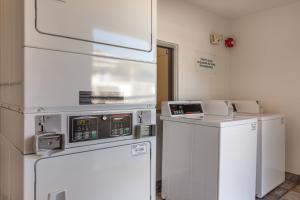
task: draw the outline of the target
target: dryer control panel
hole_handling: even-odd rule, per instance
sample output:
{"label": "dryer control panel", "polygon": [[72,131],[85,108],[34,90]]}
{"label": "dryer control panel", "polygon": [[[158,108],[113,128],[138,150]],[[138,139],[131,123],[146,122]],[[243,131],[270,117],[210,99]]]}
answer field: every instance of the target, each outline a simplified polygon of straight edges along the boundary
{"label": "dryer control panel", "polygon": [[74,116],[69,116],[69,142],[71,143],[87,141],[92,140],[104,139],[132,135],[132,114],[108,114],[108,115]]}

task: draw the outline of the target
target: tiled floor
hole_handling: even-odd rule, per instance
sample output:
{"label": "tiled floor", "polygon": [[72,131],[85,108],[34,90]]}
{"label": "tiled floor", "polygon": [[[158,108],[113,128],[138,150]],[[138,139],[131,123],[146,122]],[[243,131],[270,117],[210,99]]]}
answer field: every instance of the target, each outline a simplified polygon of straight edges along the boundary
{"label": "tiled floor", "polygon": [[[286,176],[286,181],[277,188],[272,191],[272,192],[262,199],[256,199],[259,200],[300,200],[300,177],[289,173],[287,173]],[[156,200],[162,200],[159,194],[158,194]]]}
{"label": "tiled floor", "polygon": [[162,197],[161,199],[160,194],[157,194],[156,200],[162,200]]}
{"label": "tiled floor", "polygon": [[299,176],[288,173],[286,175],[286,181],[278,187],[275,189],[265,197],[262,199],[256,199],[259,200],[300,200],[300,180]]}

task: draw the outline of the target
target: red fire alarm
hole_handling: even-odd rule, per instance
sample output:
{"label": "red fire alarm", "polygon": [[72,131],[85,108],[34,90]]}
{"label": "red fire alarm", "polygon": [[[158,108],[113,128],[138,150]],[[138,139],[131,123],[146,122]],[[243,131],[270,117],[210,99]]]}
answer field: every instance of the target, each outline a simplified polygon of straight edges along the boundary
{"label": "red fire alarm", "polygon": [[234,47],[234,39],[232,38],[229,38],[225,39],[225,45],[227,48],[231,48]]}

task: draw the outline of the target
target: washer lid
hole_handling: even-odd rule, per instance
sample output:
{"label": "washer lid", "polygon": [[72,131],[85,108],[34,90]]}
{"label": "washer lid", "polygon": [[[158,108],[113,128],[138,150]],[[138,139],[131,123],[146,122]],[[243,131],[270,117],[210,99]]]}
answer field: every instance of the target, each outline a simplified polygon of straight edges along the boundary
{"label": "washer lid", "polygon": [[36,0],[36,28],[40,33],[59,37],[61,37],[95,43],[97,43],[144,51],[152,51],[152,0],[128,0],[124,1],[114,0],[90,0],[86,1],[78,0]]}
{"label": "washer lid", "polygon": [[242,116],[251,117],[255,117],[260,121],[270,120],[279,119],[283,119],[284,117],[284,115],[282,114],[271,113],[257,114],[252,114],[240,113],[236,113],[235,116]]}
{"label": "washer lid", "polygon": [[238,125],[257,123],[257,119],[256,117],[248,116],[240,116],[230,117],[222,116],[208,115],[204,115],[204,117],[199,117],[179,116],[174,116],[176,117],[168,116],[161,116],[160,118],[161,120],[177,122],[181,123],[194,124],[205,126],[220,128],[235,126],[240,126]]}

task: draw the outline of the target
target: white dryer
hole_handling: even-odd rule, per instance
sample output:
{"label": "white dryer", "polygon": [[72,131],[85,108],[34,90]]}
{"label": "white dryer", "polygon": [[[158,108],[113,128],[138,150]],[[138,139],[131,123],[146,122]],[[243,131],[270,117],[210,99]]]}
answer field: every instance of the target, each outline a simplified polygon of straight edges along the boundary
{"label": "white dryer", "polygon": [[86,1],[64,0],[28,0],[24,1],[12,0],[2,0],[0,14],[1,41],[6,41],[1,44],[0,63],[0,100],[2,105],[14,110],[27,113],[37,112],[41,110],[48,112],[82,110],[103,110],[103,104],[113,104],[124,105],[141,104],[138,106],[152,105],[147,107],[155,107],[156,99],[156,0],[128,0],[124,1],[114,0],[90,0]]}
{"label": "white dryer", "polygon": [[156,0],[129,0],[125,1],[113,0],[98,0],[80,1],[58,0],[27,0],[16,8],[21,10],[20,15],[24,12],[25,33],[24,42],[26,47],[47,49],[68,52],[73,52],[78,54],[110,57],[126,59],[149,62],[155,62],[156,52]]}
{"label": "white dryer", "polygon": [[165,102],[162,104],[163,136],[163,160],[162,183],[162,197],[168,200],[255,200],[256,153],[257,143],[257,119],[252,117],[240,117],[232,118],[221,116],[204,116],[201,102]]}
{"label": "white dryer", "polygon": [[237,116],[254,116],[258,118],[258,143],[257,166],[257,182],[256,195],[261,198],[274,189],[279,185],[285,181],[285,117],[280,114],[264,114],[260,105],[258,101],[232,101],[233,108]]}

